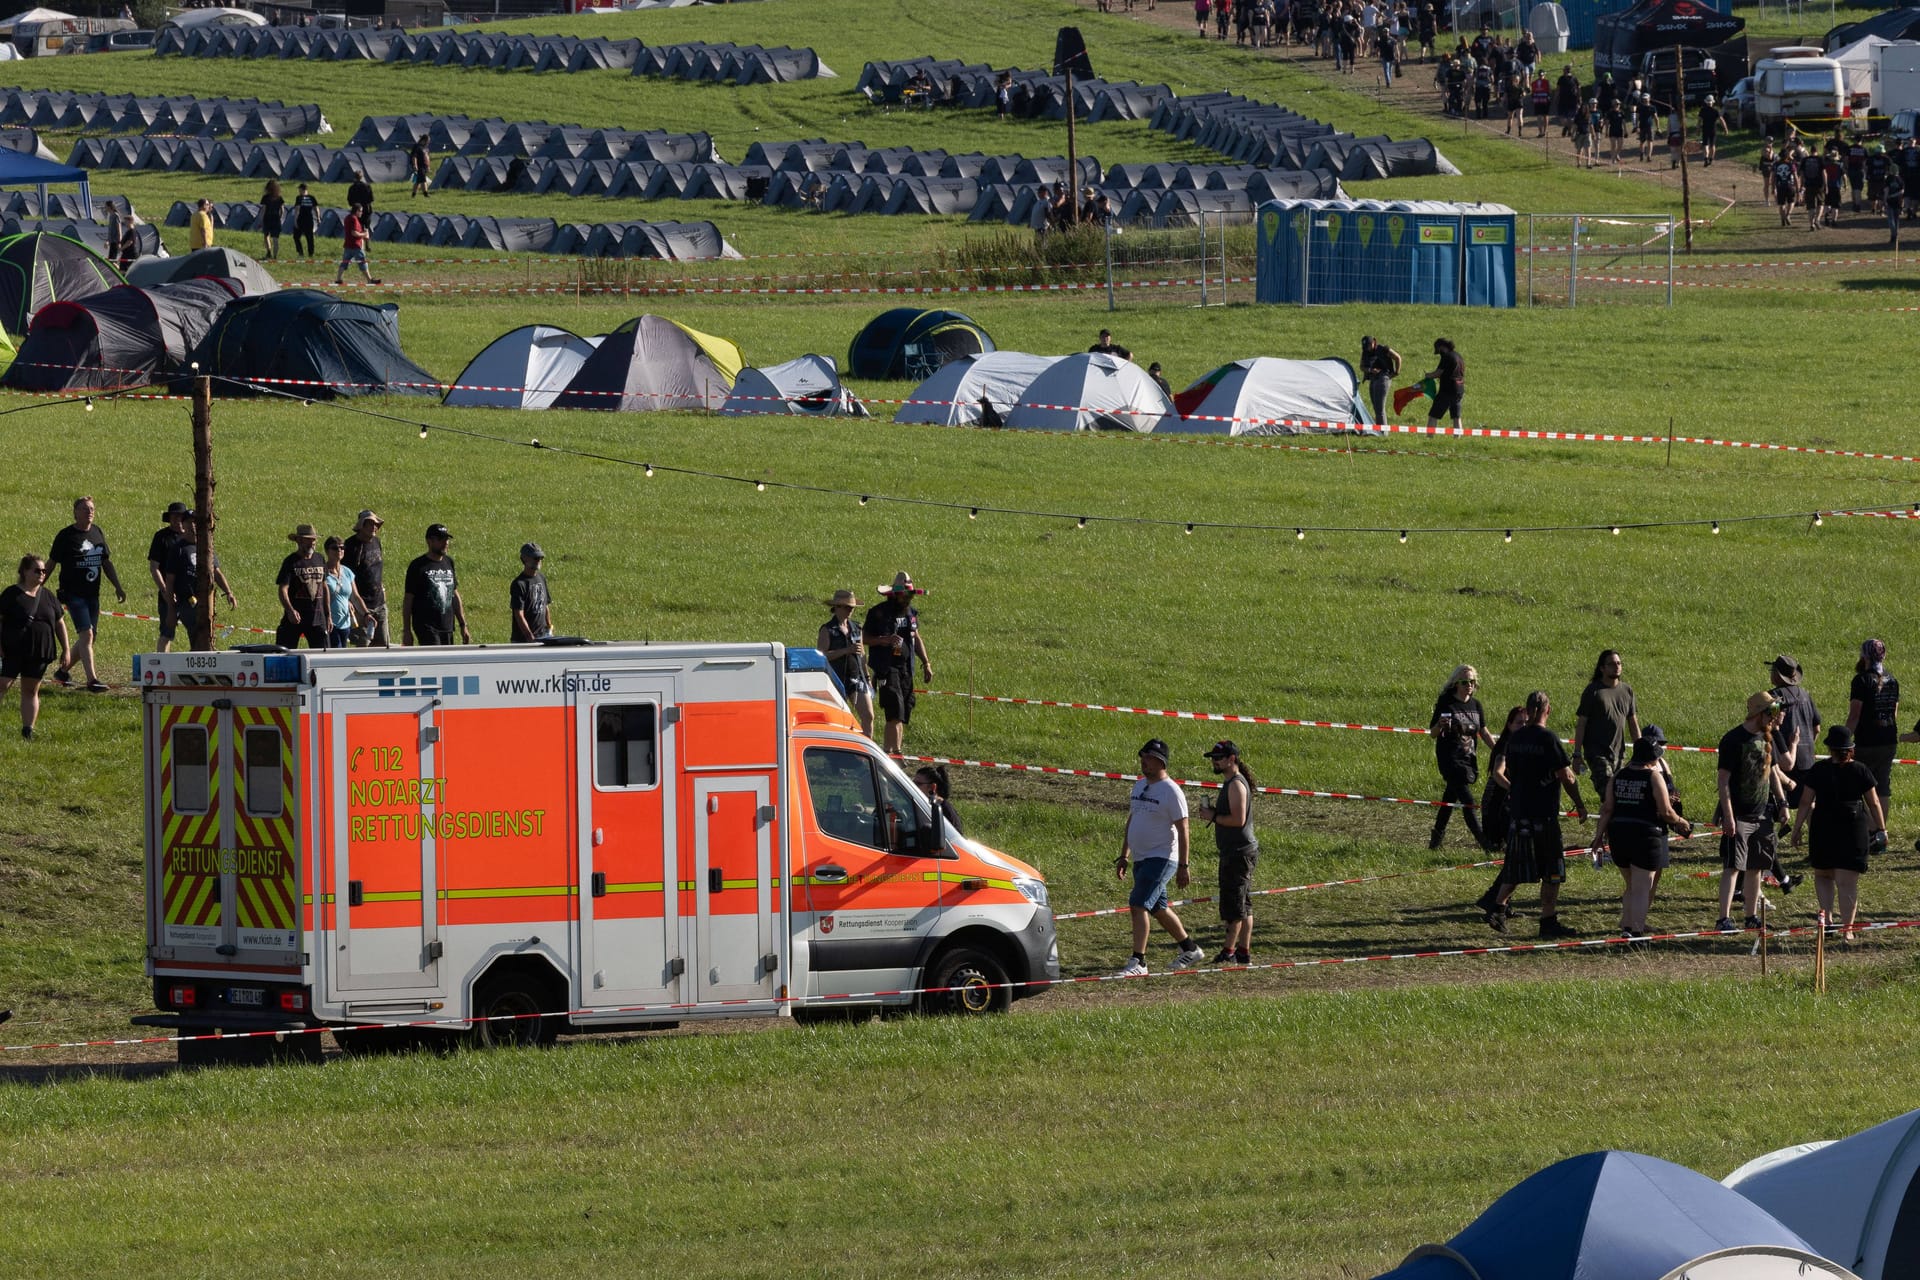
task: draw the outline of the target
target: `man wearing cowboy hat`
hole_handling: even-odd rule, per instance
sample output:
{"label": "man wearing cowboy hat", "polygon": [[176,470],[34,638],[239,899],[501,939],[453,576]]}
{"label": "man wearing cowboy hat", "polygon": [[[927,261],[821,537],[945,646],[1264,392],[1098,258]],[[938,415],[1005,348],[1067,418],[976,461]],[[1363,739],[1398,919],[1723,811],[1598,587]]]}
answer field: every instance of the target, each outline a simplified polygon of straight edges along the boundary
{"label": "man wearing cowboy hat", "polygon": [[925,592],[915,586],[909,572],[899,571],[890,585],[879,588],[886,598],[869,610],[862,625],[876,696],[885,721],[883,747],[890,754],[899,754],[903,750],[904,733],[915,706],[912,667],[916,655],[921,663],[923,679],[930,683],[933,677],[912,597]]}
{"label": "man wearing cowboy hat", "polygon": [[286,648],[295,648],[303,637],[311,649],[328,648],[331,616],[326,587],[326,559],[315,550],[318,537],[314,525],[301,523],[287,537],[296,544],[296,550],[283,558],[276,581],[284,615],[276,630],[275,642]]}
{"label": "man wearing cowboy hat", "polygon": [[354,629],[351,642],[357,647],[389,647],[388,622],[388,605],[383,582],[383,548],[379,535],[383,521],[372,509],[363,509],[358,513],[353,536],[347,539],[343,548],[343,563],[354,575],[356,587],[368,612]]}
{"label": "man wearing cowboy hat", "polygon": [[863,732],[871,738],[873,731],[872,691],[863,662],[865,655],[861,624],[853,619],[853,611],[860,607],[856,594],[850,589],[838,589],[826,603],[832,613],[829,620],[820,626],[816,643],[844,688],[848,702],[858,718]]}
{"label": "man wearing cowboy hat", "polygon": [[157,611],[159,619],[157,652],[168,652],[177,630],[177,619],[172,612],[171,601],[166,586],[166,572],[175,543],[182,537],[183,519],[188,511],[186,504],[176,501],[169,504],[162,516],[163,525],[150,540],[148,564],[151,578],[158,592]]}

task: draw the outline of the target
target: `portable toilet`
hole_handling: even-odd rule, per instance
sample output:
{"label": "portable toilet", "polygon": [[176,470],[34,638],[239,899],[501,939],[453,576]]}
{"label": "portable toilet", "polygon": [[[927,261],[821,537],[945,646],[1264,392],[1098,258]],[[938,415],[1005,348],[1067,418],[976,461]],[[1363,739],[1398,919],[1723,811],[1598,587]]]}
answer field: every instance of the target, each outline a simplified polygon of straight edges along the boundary
{"label": "portable toilet", "polygon": [[1469,306],[1515,307],[1516,214],[1504,205],[1461,206],[1463,242],[1461,248],[1462,274],[1462,301]]}
{"label": "portable toilet", "polygon": [[1549,1],[1533,5],[1527,24],[1543,56],[1562,56],[1568,51],[1570,42],[1570,26],[1565,8],[1560,4]]}

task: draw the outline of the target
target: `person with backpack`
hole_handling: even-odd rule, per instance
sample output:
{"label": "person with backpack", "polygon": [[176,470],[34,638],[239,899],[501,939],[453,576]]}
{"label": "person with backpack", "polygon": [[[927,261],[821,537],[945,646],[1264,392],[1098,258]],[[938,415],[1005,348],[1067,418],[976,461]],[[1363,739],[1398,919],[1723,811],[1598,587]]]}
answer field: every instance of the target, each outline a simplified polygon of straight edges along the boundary
{"label": "person with backpack", "polygon": [[1826,185],[1823,161],[1814,151],[1808,149],[1799,161],[1799,179],[1809,220],[1809,233],[1817,230],[1822,223],[1822,203]]}
{"label": "person with backpack", "polygon": [[301,254],[304,241],[304,257],[311,259],[316,254],[314,238],[319,214],[319,202],[311,193],[307,183],[301,182],[298,187],[296,197],[293,203],[294,219],[293,236],[296,255]]}
{"label": "person with backpack", "polygon": [[1388,421],[1386,409],[1394,378],[1398,376],[1403,361],[1397,351],[1368,335],[1362,337],[1361,364],[1361,375],[1366,381],[1373,410],[1375,424],[1383,424]]}
{"label": "person with backpack", "polygon": [[1863,641],[1850,688],[1846,727],[1853,736],[1855,756],[1873,772],[1883,807],[1891,800],[1891,770],[1898,739],[1900,688],[1897,678],[1885,669],[1886,645],[1876,638]]}
{"label": "person with backpack", "polygon": [[1781,227],[1787,227],[1798,198],[1798,166],[1790,153],[1783,152],[1775,158],[1769,177],[1778,211]]}

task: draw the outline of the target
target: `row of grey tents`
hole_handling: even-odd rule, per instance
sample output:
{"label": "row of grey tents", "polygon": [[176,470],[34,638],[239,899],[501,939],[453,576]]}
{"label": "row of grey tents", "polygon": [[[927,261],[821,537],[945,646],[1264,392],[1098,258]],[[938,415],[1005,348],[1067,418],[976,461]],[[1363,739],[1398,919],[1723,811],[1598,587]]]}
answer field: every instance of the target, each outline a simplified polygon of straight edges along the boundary
{"label": "row of grey tents", "polygon": [[[389,211],[376,213],[368,233],[374,242],[605,257],[655,258],[677,260],[739,259],[741,255],[710,221],[622,221],[586,224],[559,222],[551,218],[448,215],[421,212]],[[252,202],[213,202],[212,211],[216,228],[238,232],[260,229],[260,206]],[[328,208],[321,212],[315,234],[320,238],[340,238],[344,211]],[[187,226],[194,207],[186,201],[176,201],[164,221],[167,226]]]}
{"label": "row of grey tents", "polygon": [[1257,102],[1237,94],[1215,93],[1163,100],[1149,118],[1149,128],[1219,153],[1239,163],[1271,168],[1325,170],[1346,181],[1409,176],[1458,175],[1460,171],[1426,138],[1397,142],[1385,136],[1361,138],[1276,105]]}
{"label": "row of grey tents", "polygon": [[496,117],[478,119],[463,115],[414,114],[364,117],[348,144],[371,150],[406,149],[423,140],[432,152],[448,152],[464,156],[518,156],[528,158],[643,159],[696,162],[720,159],[709,134],[705,132],[677,133],[654,129],[629,129],[550,124],[544,121],[509,122]]}
{"label": "row of grey tents", "polygon": [[[906,90],[916,76],[924,74],[932,87],[927,106],[966,109],[996,108],[999,78],[1004,73],[986,64],[968,64],[959,60],[918,57],[904,60],[868,62],[855,88],[873,104],[888,105],[904,102]],[[1075,120],[1087,123],[1148,119],[1160,103],[1176,96],[1167,84],[1145,85],[1133,81],[1111,82],[1095,77],[1076,78],[1071,89]],[[1047,71],[1008,69],[1003,72],[1011,77],[1009,113],[1018,118],[1065,120],[1070,92],[1065,77]]]}
{"label": "row of grey tents", "polygon": [[[371,182],[406,182],[411,174],[407,152],[349,147],[336,150],[319,144],[220,141],[198,138],[78,138],[68,157],[68,164],[85,169],[183,172],[298,181],[351,182],[358,173]],[[546,158],[526,159],[512,150],[496,156],[453,156],[443,164],[437,185],[480,190],[504,189],[545,190],[545,185],[531,187],[507,176],[556,162]],[[707,135],[658,134],[628,139],[629,153],[621,160],[568,159],[572,164],[696,163],[712,153]],[[499,174],[494,181],[473,181],[474,173]]]}
{"label": "row of grey tents", "polygon": [[0,91],[0,125],[55,129],[81,129],[116,132],[142,132],[204,136],[231,135],[242,139],[280,138],[333,132],[317,104],[288,105],[276,100],[151,96],[41,89],[8,88]]}
{"label": "row of grey tents", "polygon": [[812,49],[702,41],[650,46],[640,40],[562,35],[543,36],[494,32],[451,32],[240,26],[207,26],[188,29],[164,28],[155,43],[154,56],[406,63],[481,69],[574,72],[597,70],[629,70],[631,74],[739,84],[776,83],[836,76]]}

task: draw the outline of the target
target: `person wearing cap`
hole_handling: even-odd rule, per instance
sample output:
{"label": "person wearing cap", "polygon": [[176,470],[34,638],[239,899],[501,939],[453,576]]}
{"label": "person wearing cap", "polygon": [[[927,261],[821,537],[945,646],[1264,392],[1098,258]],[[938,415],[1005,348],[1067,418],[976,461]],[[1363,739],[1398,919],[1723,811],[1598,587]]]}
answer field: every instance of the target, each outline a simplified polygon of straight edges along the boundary
{"label": "person wearing cap", "polygon": [[885,598],[867,612],[862,628],[877,701],[884,718],[884,750],[897,756],[903,750],[904,734],[915,707],[912,663],[917,655],[925,682],[931,683],[932,673],[916,610],[910,605],[913,597],[924,592],[915,586],[910,574],[903,570],[897,573],[892,583],[881,588]]}
{"label": "person wearing cap", "polygon": [[405,578],[402,606],[403,645],[422,645],[452,645],[456,623],[462,644],[471,640],[459,590],[454,559],[446,552],[452,535],[444,524],[434,523],[425,532],[427,551],[409,564]]}
{"label": "person wearing cap", "polygon": [[163,525],[150,540],[148,564],[151,578],[157,591],[158,638],[156,652],[169,652],[177,630],[177,622],[166,587],[165,573],[175,544],[182,535],[183,517],[189,508],[177,501],[169,504],[162,516]]}
{"label": "person wearing cap", "polygon": [[1494,742],[1486,729],[1485,711],[1475,695],[1479,682],[1477,671],[1469,664],[1456,666],[1438,697],[1430,719],[1429,732],[1433,737],[1437,765],[1445,786],[1430,834],[1429,850],[1439,850],[1455,807],[1459,807],[1473,840],[1484,848],[1486,840],[1474,807],[1473,785],[1478,779],[1477,746],[1483,742],[1492,750]]}
{"label": "person wearing cap", "polygon": [[329,635],[331,624],[326,580],[327,560],[315,550],[318,537],[314,525],[302,523],[287,536],[296,544],[296,550],[283,559],[276,580],[283,616],[276,630],[275,642],[285,648],[296,648],[300,640],[305,639],[309,648],[323,649],[330,647]]}
{"label": "person wearing cap", "polygon": [[1823,722],[1810,694],[1801,683],[1801,667],[1791,655],[1775,655],[1769,666],[1772,696],[1782,707],[1783,717],[1772,741],[1776,760],[1790,781],[1787,797],[1790,808],[1800,804],[1800,785],[1817,757],[1816,745]]}
{"label": "person wearing cap", "polygon": [[346,648],[359,620],[368,616],[366,605],[357,588],[356,575],[344,562],[345,541],[337,536],[328,536],[323,544],[326,570],[325,583],[327,595],[329,624],[328,648]]}
{"label": "person wearing cap", "polygon": [[1565,854],[1559,822],[1559,797],[1563,789],[1582,823],[1588,819],[1571,763],[1558,737],[1547,728],[1552,706],[1546,692],[1535,690],[1526,699],[1527,724],[1502,736],[1502,758],[1497,766],[1508,786],[1510,817],[1500,888],[1485,914],[1489,927],[1504,933],[1512,894],[1520,884],[1540,884],[1539,936],[1550,940],[1578,936],[1576,931],[1559,921],[1556,904],[1565,875]]}
{"label": "person wearing cap", "polygon": [[[1784,815],[1784,778],[1774,762],[1769,736],[1783,711],[1769,691],[1760,691],[1747,698],[1745,720],[1723,735],[1718,746],[1718,803],[1715,820],[1721,828],[1722,877],[1720,889],[1720,914],[1716,927],[1722,932],[1734,931],[1731,912],[1736,887],[1750,909],[1758,906],[1761,872],[1771,869],[1775,860],[1775,834],[1771,814]],[[1750,910],[1741,927],[1760,928],[1761,921]]]}
{"label": "person wearing cap", "polygon": [[1148,366],[1147,372],[1149,377],[1170,400],[1174,394],[1169,381],[1164,375],[1161,362],[1155,361]]}
{"label": "person wearing cap", "polygon": [[1812,827],[1808,854],[1814,873],[1822,927],[1839,931],[1850,942],[1856,917],[1859,877],[1868,870],[1869,853],[1886,850],[1886,822],[1873,771],[1855,758],[1854,736],[1843,726],[1834,726],[1827,734],[1828,757],[1816,762],[1806,775],[1804,800],[1795,820],[1791,840],[1798,847],[1805,829]]}
{"label": "person wearing cap", "polygon": [[856,593],[849,589],[838,589],[826,603],[830,610],[830,618],[819,627],[816,643],[843,687],[848,703],[857,716],[862,730],[870,739],[873,735],[873,704],[872,689],[867,674],[861,624],[853,618],[853,611],[860,607]]}
{"label": "person wearing cap", "polygon": [[1691,825],[1672,805],[1661,764],[1666,739],[1650,725],[1647,732],[1635,741],[1629,761],[1609,780],[1592,841],[1594,849],[1608,848],[1624,879],[1621,928],[1630,938],[1639,939],[1647,933],[1647,916],[1662,871],[1669,863],[1668,831],[1672,830],[1684,836],[1691,834]]}
{"label": "person wearing cap", "polygon": [[1622,680],[1623,660],[1618,651],[1608,649],[1601,652],[1577,708],[1573,739],[1575,773],[1590,771],[1596,796],[1604,796],[1609,777],[1625,758],[1627,745],[1641,736],[1634,690]]}
{"label": "person wearing cap", "polygon": [[217,553],[213,555],[210,570],[203,576],[198,561],[198,543],[196,533],[196,513],[190,510],[181,515],[181,537],[173,546],[166,574],[166,589],[172,604],[173,616],[187,623],[192,648],[203,651],[212,648],[212,636],[199,631],[199,620],[195,607],[208,579],[221,591],[230,607],[237,607],[237,600],[223,572]]}
{"label": "person wearing cap", "polygon": [[1251,964],[1250,949],[1252,923],[1251,880],[1260,849],[1250,820],[1255,779],[1241,757],[1237,743],[1221,739],[1205,753],[1215,773],[1221,776],[1219,803],[1207,802],[1200,806],[1199,817],[1213,827],[1219,862],[1218,910],[1227,934],[1214,964]]}
{"label": "person wearing cap", "polygon": [[343,564],[354,573],[356,588],[367,610],[362,621],[353,629],[352,642],[356,647],[389,647],[389,615],[383,580],[383,548],[379,534],[383,521],[372,509],[363,509],[358,513],[353,535],[347,539],[343,551]]}
{"label": "person wearing cap", "polygon": [[[98,678],[95,662],[94,644],[100,607],[100,580],[103,575],[113,585],[118,603],[127,599],[118,577],[105,533],[95,520],[96,506],[90,495],[73,500],[73,523],[56,534],[47,560],[60,572],[56,599],[66,610],[74,629],[72,656],[80,662],[87,677],[86,690],[96,693],[107,692],[108,686]],[[63,662],[54,672],[54,682],[63,686],[71,685],[70,664]]]}
{"label": "person wearing cap", "polygon": [[1361,342],[1361,376],[1367,386],[1376,424],[1387,423],[1387,407],[1392,389],[1393,380],[1401,370],[1402,358],[1396,350],[1368,335],[1363,335]]}
{"label": "person wearing cap", "polygon": [[1152,921],[1157,921],[1173,938],[1178,949],[1176,963],[1181,969],[1200,965],[1205,955],[1171,907],[1166,890],[1171,883],[1183,888],[1190,883],[1190,822],[1185,794],[1167,774],[1168,747],[1158,738],[1148,740],[1138,752],[1141,775],[1130,790],[1129,815],[1115,869],[1117,877],[1125,879],[1131,866],[1133,882],[1128,901],[1132,930],[1132,955],[1118,977],[1147,976],[1146,949]]}
{"label": "person wearing cap", "polygon": [[510,583],[510,610],[512,621],[512,641],[527,642],[540,640],[552,635],[550,594],[541,567],[544,557],[544,550],[536,542],[527,542],[519,549],[523,570]]}
{"label": "person wearing cap", "polygon": [[1124,360],[1131,360],[1132,356],[1129,349],[1113,341],[1111,330],[1102,328],[1099,332],[1097,341],[1087,349],[1091,353],[1112,355]]}
{"label": "person wearing cap", "polygon": [[[1882,807],[1888,808],[1891,796],[1891,770],[1899,739],[1900,682],[1885,668],[1886,645],[1876,638],[1863,641],[1850,688],[1846,726],[1853,735],[1856,758],[1874,773]],[[1919,733],[1908,740],[1920,741]]]}

